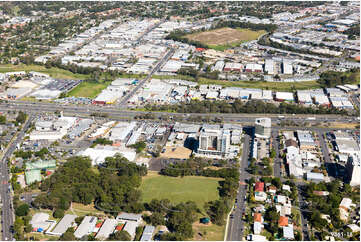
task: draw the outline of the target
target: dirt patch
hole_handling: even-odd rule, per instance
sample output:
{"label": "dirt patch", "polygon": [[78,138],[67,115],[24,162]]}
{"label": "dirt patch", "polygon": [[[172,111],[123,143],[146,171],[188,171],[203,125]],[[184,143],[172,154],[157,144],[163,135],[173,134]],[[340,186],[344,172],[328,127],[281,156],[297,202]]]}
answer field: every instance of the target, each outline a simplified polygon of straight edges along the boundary
{"label": "dirt patch", "polygon": [[161,153],[161,157],[164,158],[181,159],[185,159],[189,158],[192,152],[193,151],[189,149],[184,147],[172,147],[168,146],[170,147],[165,147],[165,152],[163,153]]}
{"label": "dirt patch", "polygon": [[223,45],[232,44],[244,41],[249,41],[255,39],[257,39],[259,35],[260,35],[265,32],[263,31],[254,31],[246,29],[236,29],[230,28],[226,27],[228,28],[222,28],[209,31],[208,31],[186,35],[185,37],[191,40],[198,41],[205,44],[210,45]]}

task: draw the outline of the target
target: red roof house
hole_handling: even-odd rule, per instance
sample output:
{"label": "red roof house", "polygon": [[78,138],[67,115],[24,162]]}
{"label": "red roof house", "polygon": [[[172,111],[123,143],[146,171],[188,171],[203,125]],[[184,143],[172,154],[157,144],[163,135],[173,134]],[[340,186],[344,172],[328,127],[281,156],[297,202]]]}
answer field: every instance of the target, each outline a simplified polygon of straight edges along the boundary
{"label": "red roof house", "polygon": [[258,192],[263,192],[264,190],[264,182],[256,182],[255,187],[255,191]]}
{"label": "red roof house", "polygon": [[288,218],[284,216],[280,216],[279,221],[279,225],[280,227],[287,226],[288,226]]}

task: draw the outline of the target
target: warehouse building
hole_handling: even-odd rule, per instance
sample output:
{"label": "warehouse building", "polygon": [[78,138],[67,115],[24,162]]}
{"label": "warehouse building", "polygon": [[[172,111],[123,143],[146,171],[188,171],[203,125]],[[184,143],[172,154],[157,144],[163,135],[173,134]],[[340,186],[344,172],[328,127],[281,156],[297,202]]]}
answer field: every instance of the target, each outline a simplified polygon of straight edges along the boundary
{"label": "warehouse building", "polygon": [[259,64],[251,63],[247,64],[246,63],[245,72],[263,72],[263,66]]}
{"label": "warehouse building", "polygon": [[224,61],[217,61],[213,67],[212,66],[212,71],[215,71],[222,72],[225,64]]}
{"label": "warehouse building", "polygon": [[294,102],[294,97],[293,93],[289,92],[276,92],[275,96],[275,100],[277,101],[284,102],[284,101],[289,102]]}
{"label": "warehouse building", "polygon": [[265,62],[264,72],[267,74],[271,75],[275,75],[276,74],[275,67],[275,62],[271,59],[266,59]]}
{"label": "warehouse building", "polygon": [[224,65],[224,69],[223,69],[225,72],[230,71],[234,71],[241,72],[243,69],[243,65],[239,63],[228,62]]}
{"label": "warehouse building", "polygon": [[114,141],[118,141],[125,142],[128,137],[129,139],[129,136],[136,126],[136,122],[119,122],[116,126],[111,129],[110,134],[110,140]]}
{"label": "warehouse building", "polygon": [[306,104],[309,105],[313,103],[312,101],[311,94],[307,91],[297,91],[297,95],[298,103],[302,104]]}
{"label": "warehouse building", "polygon": [[287,60],[284,60],[282,64],[282,68],[283,74],[292,75],[293,73],[293,67],[291,62]]}

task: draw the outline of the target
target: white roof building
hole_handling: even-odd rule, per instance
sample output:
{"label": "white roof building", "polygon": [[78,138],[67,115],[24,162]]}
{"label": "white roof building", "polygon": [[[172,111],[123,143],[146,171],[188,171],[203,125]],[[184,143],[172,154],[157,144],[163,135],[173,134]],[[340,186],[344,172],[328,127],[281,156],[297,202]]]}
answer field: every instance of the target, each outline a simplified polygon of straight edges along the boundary
{"label": "white roof building", "polygon": [[61,236],[62,234],[66,232],[69,227],[72,227],[75,221],[76,215],[66,214],[56,226],[49,234]]}
{"label": "white roof building", "polygon": [[294,98],[293,93],[289,92],[276,92],[276,100],[281,101],[288,101],[293,102],[294,100]]}
{"label": "white roof building", "polygon": [[128,232],[132,239],[133,240],[136,234],[136,228],[138,227],[138,223],[134,221],[127,221],[123,229],[124,231]]}
{"label": "white roof building", "polygon": [[124,149],[117,147],[110,146],[106,146],[100,147],[99,146],[95,148],[87,148],[86,150],[82,151],[79,152],[78,155],[85,156],[89,156],[92,161],[92,165],[97,165],[101,164],[105,161],[106,157],[112,157],[116,155],[118,153],[120,154],[130,161],[134,161],[136,156],[136,152],[130,149]]}
{"label": "white roof building", "polygon": [[90,234],[93,230],[95,227],[97,220],[97,218],[93,216],[85,216],[81,223],[78,227],[76,231],[74,232],[74,236],[79,239],[86,235]]}
{"label": "white roof building", "polygon": [[112,234],[118,222],[116,219],[106,219],[99,230],[95,238],[100,240],[104,240],[108,238],[110,234]]}

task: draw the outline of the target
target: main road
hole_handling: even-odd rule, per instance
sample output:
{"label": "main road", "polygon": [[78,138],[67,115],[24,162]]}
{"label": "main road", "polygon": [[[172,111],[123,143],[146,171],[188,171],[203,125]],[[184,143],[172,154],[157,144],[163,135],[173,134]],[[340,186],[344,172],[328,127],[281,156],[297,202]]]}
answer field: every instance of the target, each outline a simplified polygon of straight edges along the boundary
{"label": "main road", "polygon": [[1,179],[0,192],[3,205],[1,210],[2,214],[1,213],[2,231],[2,240],[4,241],[13,239],[12,233],[11,233],[10,229],[14,222],[14,215],[12,203],[11,191],[9,181],[10,177],[8,172],[9,168],[7,162],[8,158],[9,158],[16,148],[17,144],[18,144],[22,141],[26,131],[28,128],[33,118],[31,115],[18,133],[15,139],[9,145],[5,151],[1,160],[0,167],[1,175]]}
{"label": "main road", "polygon": [[241,215],[245,212],[245,199],[246,191],[244,183],[250,176],[245,169],[248,167],[250,143],[251,139],[250,135],[246,134],[244,136],[242,155],[242,158],[240,166],[240,184],[237,196],[237,202],[232,213],[232,218],[228,218],[229,220],[228,224],[228,228],[226,232],[226,241],[241,241],[243,237],[244,229],[244,222]]}

